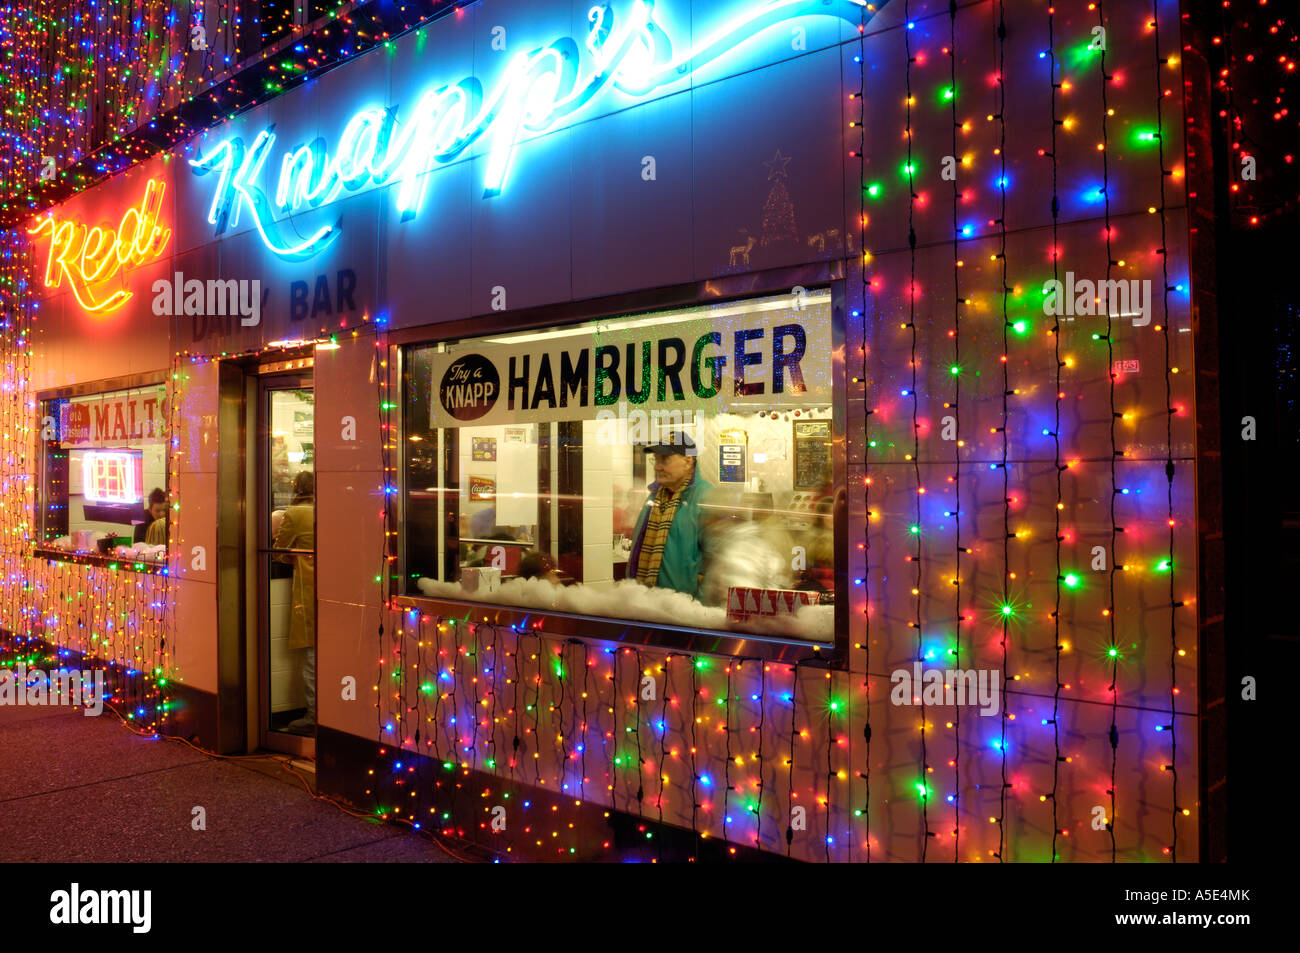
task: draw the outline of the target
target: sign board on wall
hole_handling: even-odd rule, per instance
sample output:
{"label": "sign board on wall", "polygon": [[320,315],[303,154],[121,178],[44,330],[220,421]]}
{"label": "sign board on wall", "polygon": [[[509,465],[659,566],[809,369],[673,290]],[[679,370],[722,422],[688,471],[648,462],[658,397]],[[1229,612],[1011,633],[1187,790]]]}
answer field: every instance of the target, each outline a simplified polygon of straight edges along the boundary
{"label": "sign board on wall", "polygon": [[113,504],[134,504],[142,502],[142,456],[140,451],[86,451],[82,457],[82,478],[84,499],[90,502]]}
{"label": "sign board on wall", "polygon": [[748,452],[748,436],[743,429],[726,430],[719,434],[719,480],[723,483],[744,483],[746,479],[746,468]]}
{"label": "sign board on wall", "polygon": [[100,447],[119,447],[125,444],[137,443],[144,444],[161,442],[165,437],[166,415],[165,389],[160,388],[104,397],[73,398],[60,405],[59,435],[64,448]]}
{"label": "sign board on wall", "polygon": [[830,294],[821,294],[796,308],[746,311],[740,306],[713,314],[706,308],[660,319],[612,323],[607,330],[591,325],[527,335],[496,345],[488,338],[465,341],[432,359],[431,427],[626,417],[633,410],[688,413],[749,412],[761,409],[832,402]]}
{"label": "sign board on wall", "polygon": [[830,421],[795,421],[794,428],[795,464],[794,489],[817,489],[832,482],[833,477],[831,451],[832,442]]}
{"label": "sign board on wall", "polygon": [[496,480],[490,477],[470,475],[469,480],[469,500],[474,501],[486,501],[494,499],[496,495]]}
{"label": "sign board on wall", "polygon": [[[41,272],[52,261],[50,293],[89,286],[95,303],[107,303],[119,284],[134,297],[108,317],[95,318],[115,342],[139,334],[141,354],[162,336],[154,282],[171,282],[171,344],[131,370],[160,368],[174,349],[199,354],[239,353],[279,341],[310,340],[331,329],[382,320],[395,327],[484,313],[487,296],[447,293],[434,309],[411,306],[431,269],[418,276],[401,243],[424,254],[440,240],[468,250],[451,267],[468,274],[471,251],[510,293],[511,307],[583,297],[567,279],[556,292],[535,290],[559,273],[541,263],[534,273],[495,241],[484,251],[481,222],[514,232],[515,215],[555,224],[553,247],[567,246],[585,203],[550,171],[578,166],[553,160],[571,137],[555,133],[585,125],[618,149],[640,147],[639,134],[615,116],[657,100],[688,101],[692,83],[748,82],[756,67],[786,65],[817,49],[828,58],[865,14],[858,0],[595,0],[575,13],[568,0],[536,0],[510,24],[510,51],[479,56],[477,45],[497,14],[472,6],[358,58],[305,87],[290,90],[63,204],[39,234]],[[57,230],[70,222],[80,243],[89,227],[103,229],[105,249],[148,249],[146,259],[126,261],[110,288],[88,285],[100,253],[89,254],[79,274],[71,226],[58,235],[60,253],[49,259]],[[257,305],[257,315],[212,312],[213,286],[232,282]],[[667,156],[668,139],[689,145],[697,115],[687,102],[655,133]],[[646,277],[613,277],[608,292],[678,282],[682,276],[666,267]],[[842,208],[820,217],[801,201],[800,224],[810,233],[843,228]],[[537,179],[549,191],[576,195],[559,212],[531,201]],[[178,310],[173,304],[191,283],[204,285],[203,313]],[[631,174],[656,195],[672,187],[661,165],[658,179],[637,164]],[[608,224],[582,230],[590,238],[628,230],[623,212],[615,211]],[[717,202],[718,174],[698,174],[689,187]],[[783,85],[802,100],[831,90],[819,81]],[[575,245],[573,258],[597,272],[616,274]],[[784,136],[807,144],[818,138],[783,124]],[[670,239],[678,247],[691,248],[689,223]],[[761,216],[763,194],[753,194],[743,214]],[[734,238],[729,231],[717,241],[724,265]],[[765,142],[751,164],[759,168],[770,153]],[[799,242],[803,260],[826,258]],[[439,56],[422,55],[425,42],[437,43]],[[618,166],[611,154],[600,160],[611,174]]]}
{"label": "sign board on wall", "polygon": [[[483,69],[471,76],[429,74],[428,89],[408,102],[368,104],[310,142],[280,142],[274,123],[218,138],[189,161],[193,173],[212,182],[208,221],[219,236],[244,216],[252,220],[263,246],[285,261],[307,261],[319,255],[340,237],[344,222],[329,206],[357,191],[378,186],[389,189],[400,223],[418,216],[438,171],[482,149],[480,193],[489,198],[505,192],[511,171],[528,140],[593,117],[593,113],[666,94],[751,41],[779,37],[772,50],[791,50],[782,28],[804,16],[830,17],[857,29],[863,16],[864,0],[758,0],[738,4],[708,28],[693,22],[695,11],[689,0],[611,0],[590,6],[586,36],[552,36],[509,57],[488,57]],[[291,228],[285,219],[314,209],[321,213]]]}

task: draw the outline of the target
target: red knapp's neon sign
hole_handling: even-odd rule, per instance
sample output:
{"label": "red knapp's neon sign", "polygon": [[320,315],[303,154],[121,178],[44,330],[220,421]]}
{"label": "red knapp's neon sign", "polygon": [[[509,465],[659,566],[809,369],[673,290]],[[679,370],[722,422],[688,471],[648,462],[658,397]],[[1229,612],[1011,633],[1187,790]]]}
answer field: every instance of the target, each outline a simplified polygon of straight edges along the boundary
{"label": "red knapp's neon sign", "polygon": [[134,295],[120,286],[105,296],[102,286],[127,265],[136,266],[159,258],[169,241],[171,230],[160,226],[159,220],[165,185],[153,178],[147,182],[141,202],[123,213],[116,229],[98,225],[90,227],[72,220],[57,220],[52,213],[27,230],[29,234],[50,233],[50,244],[44,281],[46,287],[59,287],[66,278],[77,300],[86,311],[106,314],[121,307]]}

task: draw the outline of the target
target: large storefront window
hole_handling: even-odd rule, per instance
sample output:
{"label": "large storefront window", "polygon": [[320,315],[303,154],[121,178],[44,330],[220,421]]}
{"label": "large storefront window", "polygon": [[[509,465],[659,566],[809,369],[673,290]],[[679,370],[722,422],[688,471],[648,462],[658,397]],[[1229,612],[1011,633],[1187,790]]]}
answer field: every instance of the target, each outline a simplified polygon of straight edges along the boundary
{"label": "large storefront window", "polygon": [[171,507],[166,487],[166,385],[158,383],[131,388],[45,399],[40,402],[42,465],[37,497],[38,544],[46,548],[86,555],[102,555],[139,562],[162,562],[166,557]]}
{"label": "large storefront window", "polygon": [[831,293],[799,290],[797,294],[605,320],[537,331],[512,332],[408,348],[404,356],[404,562],[409,594],[614,619],[832,643],[834,636],[836,542],[832,516],[835,491]]}

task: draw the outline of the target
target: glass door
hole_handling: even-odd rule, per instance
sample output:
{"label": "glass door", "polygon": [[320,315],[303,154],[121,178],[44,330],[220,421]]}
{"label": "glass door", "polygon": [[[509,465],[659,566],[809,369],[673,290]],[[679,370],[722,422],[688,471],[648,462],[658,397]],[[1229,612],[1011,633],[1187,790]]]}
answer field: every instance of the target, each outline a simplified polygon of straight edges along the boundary
{"label": "glass door", "polygon": [[261,744],[267,748],[313,757],[316,722],[316,653],[314,404],[311,375],[299,373],[263,377],[260,381],[258,444],[259,505],[255,508],[259,599],[259,661],[261,696]]}

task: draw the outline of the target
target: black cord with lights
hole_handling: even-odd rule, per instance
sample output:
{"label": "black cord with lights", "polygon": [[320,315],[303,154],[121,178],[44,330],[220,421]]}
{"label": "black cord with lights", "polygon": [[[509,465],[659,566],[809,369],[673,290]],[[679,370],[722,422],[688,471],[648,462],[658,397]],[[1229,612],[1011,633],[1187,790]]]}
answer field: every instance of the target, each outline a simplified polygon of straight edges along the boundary
{"label": "black cord with lights", "polygon": [[[1055,523],[1055,561],[1056,573],[1054,610],[1052,614],[1054,630],[1054,682],[1052,717],[1054,755],[1051,793],[1046,796],[1051,800],[1052,816],[1052,834],[1051,857],[1053,864],[1058,860],[1057,844],[1060,835],[1059,802],[1061,753],[1059,720],[1062,682],[1061,678],[1062,644],[1061,640],[1062,550],[1061,513],[1063,509],[1063,473],[1065,469],[1061,461],[1061,411],[1063,395],[1062,387],[1061,324],[1058,314],[1051,329],[1054,340],[1055,387],[1053,439],[1056,492]],[[1048,5],[1048,51],[1051,149],[1048,155],[1052,165],[1052,255],[1053,281],[1059,280],[1059,242],[1058,237],[1059,199],[1057,144],[1056,128],[1064,122],[1057,118],[1057,95],[1062,86],[1057,80],[1057,60],[1055,48],[1055,7]]]}
{"label": "black cord with lights", "polygon": [[558,683],[558,692],[552,693],[549,709],[551,714],[551,724],[555,737],[559,740],[561,757],[559,767],[558,787],[557,794],[564,795],[564,779],[568,770],[569,757],[568,752],[569,739],[563,721],[567,691],[566,684],[572,680],[567,678],[568,646],[570,640],[560,641],[556,649],[554,669]]}
{"label": "black cord with lights", "polygon": [[726,758],[724,772],[723,815],[723,841],[729,840],[729,798],[733,788],[731,773],[733,761],[732,744],[732,728],[730,716],[731,706],[733,667],[740,664],[741,660],[737,659],[725,666],[726,679],[723,724]]}
{"label": "black cord with lights", "polygon": [[607,677],[611,682],[611,701],[609,712],[614,729],[612,745],[606,744],[609,762],[607,769],[609,781],[608,787],[611,803],[617,805],[618,768],[620,757],[618,751],[623,741],[623,734],[616,730],[623,724],[618,714],[620,695],[618,674],[621,654],[617,649],[610,649],[609,653],[612,657],[611,673]]}
{"label": "black cord with lights", "polygon": [[861,371],[851,382],[862,386],[861,396],[863,419],[862,451],[863,457],[863,539],[860,545],[863,555],[861,583],[862,587],[864,636],[861,646],[864,652],[863,687],[865,698],[864,727],[864,770],[858,774],[864,781],[864,799],[861,813],[866,835],[866,861],[871,862],[870,829],[871,719],[870,648],[870,592],[869,569],[870,541],[870,481],[868,461],[870,446],[869,420],[871,412],[867,405],[868,357],[867,342],[868,262],[866,197],[868,188],[865,167],[865,88],[866,84],[865,35],[867,12],[864,7],[859,27],[859,48],[855,58],[858,65],[858,89],[849,95],[858,101],[858,112],[856,149],[850,150],[849,157],[857,159],[859,175],[858,265],[860,272],[861,294],[859,306]]}
{"label": "black cord with lights", "polygon": [[[958,131],[961,126],[957,112],[955,25],[957,6],[956,0],[949,0],[949,40],[948,53],[950,68],[949,98],[951,106],[951,154],[954,164],[952,196],[953,262],[953,399],[946,407],[952,408],[954,424],[954,456],[953,465],[954,499],[953,514],[955,529],[954,560],[955,611],[953,665],[954,669],[961,669],[962,605],[961,573],[962,569],[961,520],[961,452],[962,446],[960,421],[961,375],[961,308],[964,302],[961,295],[959,244],[960,235],[959,214],[960,189],[956,175],[962,164],[958,157]],[[953,862],[959,861],[960,847],[961,775],[960,770],[960,705],[954,707],[953,732],[954,753],[952,762],[954,770],[953,793]]]}
{"label": "black cord with lights", "polygon": [[587,753],[589,729],[589,721],[588,706],[590,691],[590,671],[592,667],[591,661],[584,642],[583,655],[583,674],[580,746],[580,799],[585,802],[585,785],[587,781]]}
{"label": "black cord with lights", "polygon": [[[666,780],[667,750],[666,743],[668,723],[667,719],[669,699],[670,673],[669,667],[672,656],[670,652],[664,658],[664,681],[662,696],[659,728],[660,748],[658,769],[659,781],[659,788],[656,800],[656,804],[658,812],[658,821],[662,826],[663,820],[663,797]],[[659,838],[661,846],[663,839]]]}
{"label": "black cord with lights", "polygon": [[789,756],[787,762],[788,776],[787,807],[786,854],[790,856],[794,836],[793,823],[794,792],[795,750],[795,740],[797,736],[796,719],[798,700],[799,668],[801,663],[795,662],[791,667],[792,672],[790,738]]}
{"label": "black cord with lights", "polygon": [[[915,597],[915,617],[909,624],[915,631],[917,661],[924,665],[923,631],[921,622],[922,608],[922,562],[923,540],[920,498],[922,491],[919,457],[919,438],[918,353],[916,318],[916,255],[915,208],[918,196],[915,190],[915,170],[913,157],[912,112],[912,66],[915,61],[910,42],[911,30],[903,30],[906,65],[905,76],[906,90],[905,94],[908,190],[908,240],[910,263],[907,327],[911,333],[910,352],[911,379],[910,384],[913,450],[911,456],[915,487],[913,495],[915,552],[911,559],[915,564],[913,593]],[[924,834],[921,849],[921,861],[925,862],[933,833],[929,821],[929,768],[926,736],[927,714],[924,692],[920,692],[920,716],[921,776],[920,793]],[[910,23],[910,0],[905,0],[904,19]]]}
{"label": "black cord with lights", "polygon": [[700,806],[698,792],[699,777],[697,759],[697,734],[698,712],[697,702],[699,695],[698,675],[699,665],[698,660],[691,663],[692,681],[692,703],[690,715],[691,741],[690,749],[692,782],[691,787],[692,810],[691,817],[691,825],[693,836],[693,860],[698,860],[701,835],[698,825],[698,812]]}
{"label": "black cord with lights", "polygon": [[641,713],[641,680],[643,669],[641,652],[638,648],[634,654],[636,669],[636,676],[634,680],[635,690],[634,694],[636,718],[636,726],[633,730],[636,738],[637,752],[636,768],[637,772],[637,787],[636,796],[638,816],[644,820],[644,775],[645,765],[642,746],[642,729],[645,723]]}
{"label": "black cord with lights", "polygon": [[516,637],[514,641],[514,651],[510,653],[513,659],[514,676],[512,681],[513,689],[513,701],[511,709],[514,721],[510,763],[510,773],[512,782],[517,781],[518,760],[523,743],[521,735],[521,710],[519,693],[522,677],[520,666],[520,656],[522,649],[523,634],[516,631]]}
{"label": "black cord with lights", "polygon": [[[999,180],[1000,210],[997,222],[999,229],[999,251],[996,257],[1000,262],[1002,334],[1002,350],[1001,441],[1000,466],[1002,477],[1003,536],[1002,543],[1002,600],[1001,615],[1002,686],[1008,685],[1008,635],[1011,604],[1010,583],[1010,506],[1008,461],[1009,397],[1011,393],[1009,382],[1009,339],[1008,298],[1011,290],[1008,285],[1006,211],[1006,137],[1005,44],[1006,32],[1004,0],[999,0],[997,8],[996,40],[998,101],[996,118],[999,123],[999,145],[1000,175]],[[998,849],[996,855],[1000,862],[1005,862],[1006,793],[1008,786],[1006,770],[1006,747],[1007,711],[1004,703],[1000,716],[999,748],[1001,773],[998,821]]]}
{"label": "black cord with lights", "polygon": [[539,634],[534,636],[537,640],[537,648],[534,657],[537,663],[537,673],[534,680],[534,699],[531,707],[532,717],[532,734],[534,777],[534,782],[538,787],[542,786],[540,768],[540,753],[541,749],[539,723],[540,717],[540,700],[542,676],[542,671],[544,667],[543,656],[545,652],[544,638]]}
{"label": "black cord with lights", "polygon": [[[1111,720],[1108,736],[1111,753],[1110,786],[1108,792],[1110,799],[1110,810],[1107,821],[1112,863],[1117,859],[1115,824],[1118,732],[1117,721],[1118,699],[1118,663],[1119,649],[1117,641],[1115,595],[1115,573],[1120,568],[1117,551],[1117,535],[1123,531],[1116,522],[1116,503],[1120,491],[1116,476],[1116,459],[1123,453],[1117,449],[1115,423],[1120,416],[1115,407],[1115,389],[1113,316],[1111,301],[1105,302],[1106,322],[1106,370],[1109,389],[1110,418],[1109,431],[1111,448],[1110,459],[1111,494],[1109,512],[1111,525],[1108,589],[1109,652],[1111,660],[1111,680],[1108,689],[1111,695]],[[1110,216],[1108,119],[1110,114],[1107,91],[1111,77],[1106,70],[1105,16],[1103,3],[1098,0],[1096,7],[1098,23],[1103,41],[1100,48],[1101,90],[1101,108],[1103,196],[1106,260],[1106,279],[1108,288],[1114,264]]]}
{"label": "black cord with lights", "polygon": [[[1175,540],[1174,493],[1175,466],[1173,455],[1173,417],[1177,410],[1173,407],[1169,297],[1173,289],[1169,278],[1165,180],[1174,173],[1165,164],[1162,103],[1165,95],[1159,77],[1159,70],[1169,64],[1168,58],[1161,55],[1158,10],[1158,0],[1152,0],[1152,14],[1151,23],[1157,70],[1156,97],[1157,140],[1160,175],[1160,197],[1159,210],[1161,233],[1159,252],[1162,267],[1164,370],[1166,393],[1166,459],[1168,544],[1167,573],[1169,577],[1170,699],[1169,724],[1163,728],[1170,733],[1170,758],[1168,769],[1171,774],[1172,801],[1170,854],[1172,863],[1177,863],[1178,831],[1177,822],[1181,809],[1178,802],[1176,703],[1178,693],[1176,664],[1178,653],[1176,626],[1176,610],[1183,605],[1176,599],[1174,548]],[[1229,84],[1229,113],[1232,107],[1231,88]]]}
{"label": "black cord with lights", "polygon": [[490,691],[491,702],[489,715],[491,728],[489,745],[490,753],[489,763],[495,773],[499,770],[500,763],[498,752],[497,732],[499,723],[498,714],[499,684],[501,665],[500,627],[495,624],[491,626],[492,634],[492,653]]}
{"label": "black cord with lights", "polygon": [[766,693],[766,664],[760,659],[759,663],[760,683],[760,690],[758,698],[759,706],[759,717],[757,729],[758,735],[758,777],[756,802],[754,812],[756,816],[754,846],[761,848],[761,832],[763,801],[763,793],[765,785],[763,776],[764,760],[765,699]]}
{"label": "black cord with lights", "polygon": [[[833,753],[835,741],[834,727],[832,721],[836,708],[832,705],[827,705],[826,751],[826,784],[825,807],[825,835],[823,839],[824,853],[824,859],[827,864],[831,862],[830,846],[832,842],[831,823],[833,810],[832,789],[832,784],[835,774],[833,763]],[[833,679],[828,673],[827,677],[828,685],[828,692],[833,692]]]}

